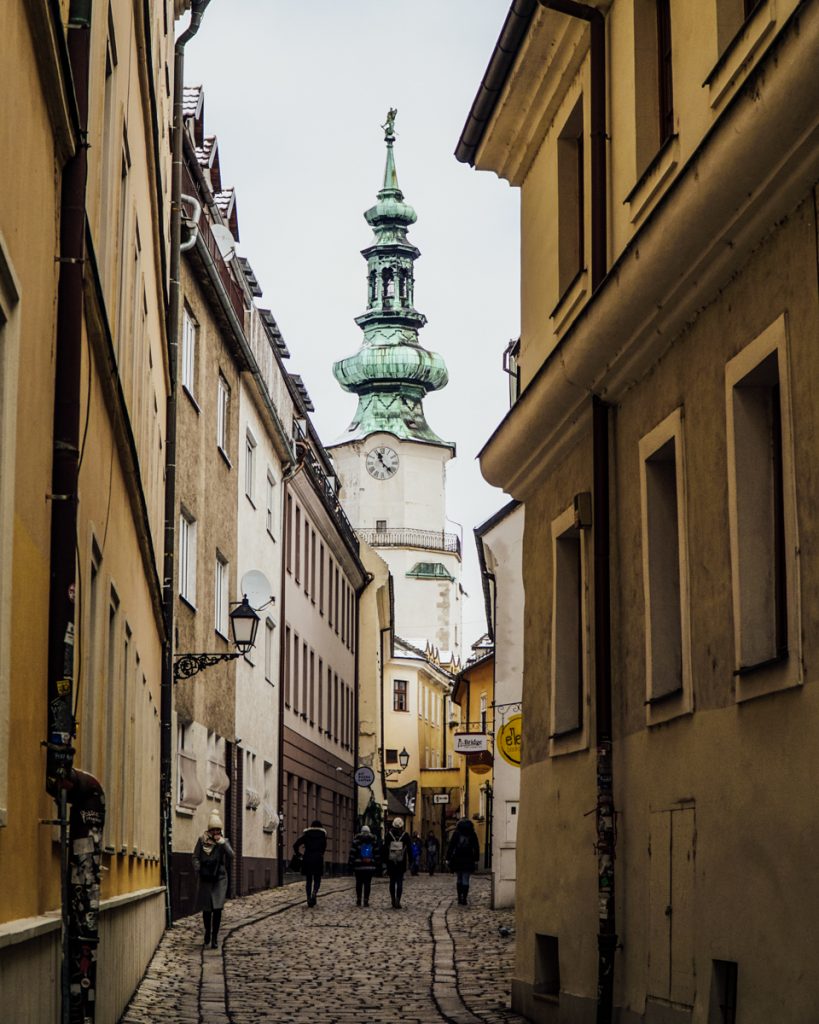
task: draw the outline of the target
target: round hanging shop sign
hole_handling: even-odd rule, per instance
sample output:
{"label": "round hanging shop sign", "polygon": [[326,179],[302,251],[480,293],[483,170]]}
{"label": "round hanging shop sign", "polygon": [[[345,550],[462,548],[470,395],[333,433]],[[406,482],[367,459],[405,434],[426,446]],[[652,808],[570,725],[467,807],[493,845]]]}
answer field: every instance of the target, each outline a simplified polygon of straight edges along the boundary
{"label": "round hanging shop sign", "polygon": [[515,713],[497,730],[496,743],[496,750],[511,765],[519,768],[521,763],[522,717],[521,713]]}
{"label": "round hanging shop sign", "polygon": [[367,787],[371,786],[375,779],[375,774],[373,769],[366,765],[358,767],[356,770],[353,777],[356,784],[360,787]]}

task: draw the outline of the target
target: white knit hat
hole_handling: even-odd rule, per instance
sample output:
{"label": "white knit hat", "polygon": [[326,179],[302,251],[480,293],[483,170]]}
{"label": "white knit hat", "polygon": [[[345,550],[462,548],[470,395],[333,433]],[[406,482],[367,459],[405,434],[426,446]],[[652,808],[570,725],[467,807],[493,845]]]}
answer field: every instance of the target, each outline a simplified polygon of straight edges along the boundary
{"label": "white knit hat", "polygon": [[223,827],[221,818],[217,810],[214,810],[210,815],[208,823],[208,831],[217,829],[221,831]]}
{"label": "white knit hat", "polygon": [[404,824],[404,820],[400,817],[394,818],[392,823],[393,827],[398,828],[403,828]]}
{"label": "white knit hat", "polygon": [[362,834],[371,834],[371,830],[368,825],[363,825],[360,830]]}

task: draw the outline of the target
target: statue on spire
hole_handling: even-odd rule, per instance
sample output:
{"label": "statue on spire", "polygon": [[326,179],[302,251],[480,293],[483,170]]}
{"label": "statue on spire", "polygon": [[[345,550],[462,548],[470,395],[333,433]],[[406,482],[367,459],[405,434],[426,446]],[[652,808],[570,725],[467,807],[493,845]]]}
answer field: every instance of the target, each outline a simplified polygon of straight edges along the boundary
{"label": "statue on spire", "polygon": [[385,141],[391,142],[395,140],[395,130],[394,126],[397,113],[397,108],[390,108],[387,115],[385,124],[381,126],[385,133]]}

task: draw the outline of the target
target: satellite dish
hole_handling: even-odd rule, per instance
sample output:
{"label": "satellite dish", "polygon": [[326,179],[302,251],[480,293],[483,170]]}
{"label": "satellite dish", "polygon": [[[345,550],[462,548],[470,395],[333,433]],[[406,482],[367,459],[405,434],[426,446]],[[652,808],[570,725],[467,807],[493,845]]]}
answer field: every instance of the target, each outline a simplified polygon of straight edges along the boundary
{"label": "satellite dish", "polygon": [[269,605],[274,599],[271,585],[264,573],[259,570],[250,570],[244,574],[241,580],[241,593],[246,595],[251,606],[257,611]]}
{"label": "satellite dish", "polygon": [[216,241],[222,256],[226,263],[231,261],[235,255],[235,248],[236,242],[229,228],[221,224],[214,223],[210,225],[212,233]]}

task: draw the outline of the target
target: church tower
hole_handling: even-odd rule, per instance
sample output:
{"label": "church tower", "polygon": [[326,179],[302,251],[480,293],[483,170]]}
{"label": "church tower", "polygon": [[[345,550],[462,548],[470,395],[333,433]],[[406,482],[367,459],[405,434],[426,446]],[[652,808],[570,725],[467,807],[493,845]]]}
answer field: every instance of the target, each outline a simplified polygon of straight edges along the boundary
{"label": "church tower", "polygon": [[358,396],[358,409],[344,434],[329,446],[341,481],[341,498],[346,514],[362,539],[374,547],[389,565],[394,579],[397,633],[409,642],[429,642],[443,653],[459,654],[461,643],[461,554],[459,537],[446,531],[445,499],[446,463],[455,455],[455,445],[440,438],[428,425],[423,406],[424,396],[445,386],[449,377],[442,357],[420,346],[418,335],[427,318],[414,307],[414,264],[421,253],[406,237],[417,216],[399,188],[394,154],[396,110],[390,110],[384,128],[387,153],[384,180],[375,205],[363,214],[374,233],[373,242],[361,252],[367,262],[367,309],[355,321],[364,333],[360,351],[334,364],[333,372],[341,387]]}

